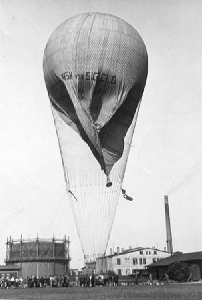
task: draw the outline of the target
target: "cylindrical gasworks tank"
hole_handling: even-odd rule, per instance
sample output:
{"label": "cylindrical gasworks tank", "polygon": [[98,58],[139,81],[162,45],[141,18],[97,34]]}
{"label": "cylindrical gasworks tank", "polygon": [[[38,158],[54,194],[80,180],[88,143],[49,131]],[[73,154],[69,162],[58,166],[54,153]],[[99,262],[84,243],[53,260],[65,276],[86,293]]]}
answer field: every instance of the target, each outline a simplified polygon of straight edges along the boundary
{"label": "cylindrical gasworks tank", "polygon": [[37,237],[36,239],[28,239],[26,240],[21,238],[20,240],[7,240],[6,259],[6,265],[14,264],[20,266],[21,270],[21,277],[26,278],[32,276],[36,276],[37,278],[44,277],[52,275],[64,275],[68,273],[69,269],[70,260],[69,251],[69,239],[58,239],[54,238],[50,239],[41,239]]}

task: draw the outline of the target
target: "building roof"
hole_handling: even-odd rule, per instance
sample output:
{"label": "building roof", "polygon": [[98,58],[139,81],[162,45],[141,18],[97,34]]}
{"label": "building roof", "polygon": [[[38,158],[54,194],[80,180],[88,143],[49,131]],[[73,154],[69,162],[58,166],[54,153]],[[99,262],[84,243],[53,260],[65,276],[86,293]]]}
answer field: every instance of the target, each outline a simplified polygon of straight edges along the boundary
{"label": "building roof", "polygon": [[17,271],[21,269],[20,266],[14,265],[0,265],[0,271],[13,271],[13,270]]}
{"label": "building roof", "polygon": [[[121,250],[120,248],[120,252],[115,252],[112,254],[106,255],[105,258],[107,257],[111,257],[123,255],[129,253],[135,252],[143,250],[148,250],[146,249],[152,250],[161,251],[159,252],[169,253],[169,252],[162,250],[158,249],[154,247],[150,248],[152,247],[139,247],[135,248],[130,248],[125,250]],[[100,258],[96,258],[99,259],[103,259],[103,257],[98,257]]]}
{"label": "building roof", "polygon": [[147,266],[148,268],[152,267],[167,266],[175,262],[184,261],[184,262],[187,261],[187,262],[190,261],[202,260],[202,251],[198,252],[186,253],[179,253],[173,254],[173,255],[166,258],[160,260]]}

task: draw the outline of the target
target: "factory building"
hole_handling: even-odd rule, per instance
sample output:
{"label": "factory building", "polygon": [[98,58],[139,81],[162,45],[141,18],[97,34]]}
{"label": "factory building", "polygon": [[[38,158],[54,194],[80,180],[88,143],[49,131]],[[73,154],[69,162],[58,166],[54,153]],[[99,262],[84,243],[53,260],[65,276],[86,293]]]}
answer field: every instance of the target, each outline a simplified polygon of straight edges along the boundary
{"label": "factory building", "polygon": [[148,265],[148,270],[153,273],[154,278],[159,279],[163,278],[164,274],[167,273],[169,274],[169,267],[172,265],[176,264],[176,266],[179,270],[180,263],[181,264],[185,263],[186,265],[189,269],[189,281],[196,281],[201,280],[202,270],[202,251],[198,251],[200,252],[185,253],[179,252],[175,253],[171,256],[161,260],[153,263],[150,265]]}
{"label": "factory building", "polygon": [[41,239],[37,237],[36,239],[23,239],[21,235],[21,239],[17,240],[9,239],[6,244],[6,258],[5,262],[8,267],[13,265],[19,267],[20,271],[19,272],[21,277],[26,278],[29,276],[44,277],[52,275],[60,275],[67,274],[69,270],[70,266],[69,243],[69,239],[57,239],[53,237],[52,239]]}
{"label": "factory building", "polygon": [[154,248],[145,247],[145,248],[141,247],[135,248],[130,247],[126,250],[122,249],[121,252],[118,246],[117,248],[117,252],[113,253],[111,248],[110,255],[96,259],[96,273],[106,273],[110,271],[115,273],[120,276],[145,273],[147,265],[158,261],[171,255],[170,252],[164,251]]}

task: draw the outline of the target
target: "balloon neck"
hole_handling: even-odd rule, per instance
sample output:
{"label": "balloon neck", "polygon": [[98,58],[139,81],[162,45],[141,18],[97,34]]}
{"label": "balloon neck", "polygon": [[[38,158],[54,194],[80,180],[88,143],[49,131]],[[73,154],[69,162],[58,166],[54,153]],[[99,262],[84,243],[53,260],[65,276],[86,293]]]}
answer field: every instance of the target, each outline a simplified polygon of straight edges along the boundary
{"label": "balloon neck", "polygon": [[109,177],[110,176],[107,176],[106,187],[111,187],[112,185],[112,183]]}

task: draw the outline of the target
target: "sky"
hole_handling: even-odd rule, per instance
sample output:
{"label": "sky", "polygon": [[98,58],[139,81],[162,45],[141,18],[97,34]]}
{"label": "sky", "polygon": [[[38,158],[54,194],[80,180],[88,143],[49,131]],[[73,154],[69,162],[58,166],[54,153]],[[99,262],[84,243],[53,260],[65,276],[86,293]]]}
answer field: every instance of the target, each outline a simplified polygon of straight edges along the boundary
{"label": "sky", "polygon": [[81,268],[83,264],[82,250],[67,197],[59,149],[48,97],[44,81],[42,65],[44,50],[49,37],[57,26],[70,17],[85,12],[100,12],[112,14],[128,22],[140,33],[147,47],[149,63],[149,72],[131,148],[123,185],[134,201],[130,202],[120,198],[107,250],[118,247],[127,249],[129,246],[156,247],[163,250],[166,245],[166,237],[164,207],[164,195],[168,195],[174,251],[190,252],[202,251],[202,144],[202,30],[202,2],[195,0],[172,1],[152,0],[118,0],[104,1],[92,0],[42,0],[0,0],[1,71],[0,78],[0,220],[1,227],[0,242],[0,264],[3,264],[6,257],[6,241],[10,236],[15,239],[36,237],[47,238],[55,237],[62,238],[66,234],[70,239],[71,268]]}

